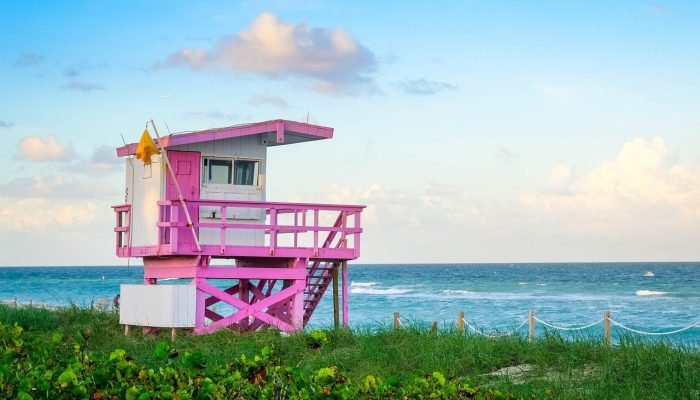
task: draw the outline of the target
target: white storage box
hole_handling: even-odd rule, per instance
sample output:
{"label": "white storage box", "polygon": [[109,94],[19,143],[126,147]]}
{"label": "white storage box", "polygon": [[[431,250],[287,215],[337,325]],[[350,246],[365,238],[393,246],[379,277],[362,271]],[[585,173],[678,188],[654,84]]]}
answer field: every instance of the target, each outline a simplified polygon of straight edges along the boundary
{"label": "white storage box", "polygon": [[195,319],[196,288],[192,285],[148,285],[122,284],[120,291],[120,323],[126,325],[175,328],[182,327],[194,327]]}

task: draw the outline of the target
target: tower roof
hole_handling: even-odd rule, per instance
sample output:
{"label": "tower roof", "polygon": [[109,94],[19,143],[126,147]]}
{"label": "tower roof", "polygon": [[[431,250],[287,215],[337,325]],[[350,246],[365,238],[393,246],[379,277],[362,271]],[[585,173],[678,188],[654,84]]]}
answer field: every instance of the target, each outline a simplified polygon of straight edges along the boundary
{"label": "tower roof", "polygon": [[[274,120],[196,131],[181,132],[161,137],[162,144],[164,148],[180,145],[254,135],[262,135],[261,140],[269,146],[273,146],[333,138],[333,128],[286,120]],[[117,148],[117,155],[121,157],[135,154],[138,143],[133,143]]]}

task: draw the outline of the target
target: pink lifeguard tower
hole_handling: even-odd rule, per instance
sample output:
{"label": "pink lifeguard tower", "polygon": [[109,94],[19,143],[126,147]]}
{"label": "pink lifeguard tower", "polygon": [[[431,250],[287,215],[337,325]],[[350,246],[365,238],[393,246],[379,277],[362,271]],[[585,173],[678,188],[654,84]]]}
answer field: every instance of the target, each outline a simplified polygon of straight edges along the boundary
{"label": "pink lifeguard tower", "polygon": [[[122,285],[120,295],[120,320],[122,324],[149,327],[190,328],[199,334],[226,328],[248,331],[273,327],[285,332],[302,330],[313,314],[327,288],[333,285],[334,323],[337,328],[340,323],[339,297],[342,301],[342,325],[348,326],[348,297],[347,262],[360,256],[361,213],[365,206],[274,202],[266,202],[267,148],[332,138],[333,128],[284,120],[273,120],[264,122],[174,134],[156,140],[160,153],[152,156],[150,165],[132,157],[136,152],[137,142],[117,148],[118,157],[127,157],[124,204],[113,206],[116,217],[116,254],[120,257],[142,257],[144,267],[144,285]],[[312,175],[297,170],[298,179],[315,179]],[[172,279],[186,279],[189,284],[170,284]]]}

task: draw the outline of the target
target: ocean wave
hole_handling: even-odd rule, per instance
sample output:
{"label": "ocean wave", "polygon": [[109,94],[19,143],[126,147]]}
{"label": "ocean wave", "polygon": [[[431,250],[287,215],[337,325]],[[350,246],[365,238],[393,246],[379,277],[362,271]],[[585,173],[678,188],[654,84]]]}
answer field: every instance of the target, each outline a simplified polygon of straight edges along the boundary
{"label": "ocean wave", "polygon": [[473,295],[476,293],[465,290],[453,290],[447,289],[449,290],[443,290],[442,293],[446,295],[453,295],[462,296]]}
{"label": "ocean wave", "polygon": [[358,282],[352,281],[350,285],[352,287],[369,287],[374,286],[378,283],[374,282]]}
{"label": "ocean wave", "polygon": [[638,296],[661,296],[666,294],[667,292],[658,291],[650,290],[638,290],[634,293]]}
{"label": "ocean wave", "polygon": [[357,287],[351,289],[351,293],[354,294],[382,295],[399,295],[409,293],[410,291],[409,289],[389,288],[383,289],[367,287]]}

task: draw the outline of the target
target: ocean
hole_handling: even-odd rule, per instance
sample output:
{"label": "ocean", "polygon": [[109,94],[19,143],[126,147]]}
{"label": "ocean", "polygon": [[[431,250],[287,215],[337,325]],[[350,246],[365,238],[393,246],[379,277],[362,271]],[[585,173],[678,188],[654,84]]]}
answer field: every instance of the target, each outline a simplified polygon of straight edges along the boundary
{"label": "ocean", "polygon": [[[403,324],[439,322],[440,327],[455,323],[457,311],[463,311],[469,324],[480,331],[508,333],[525,321],[531,308],[539,319],[558,326],[571,327],[581,326],[600,320],[606,310],[610,310],[614,321],[637,330],[657,332],[671,331],[688,326],[700,320],[700,263],[559,263],[533,264],[410,264],[376,265],[354,264],[349,265],[351,326],[368,329],[391,325],[393,312],[399,312]],[[142,281],[143,270],[141,266],[91,267],[0,267],[0,300],[41,303],[63,306],[73,303],[81,306],[112,299],[122,283],[138,283]],[[332,297],[330,289],[310,322],[310,327],[326,327],[332,324]],[[667,337],[670,341],[700,344],[700,326]],[[581,332],[586,335],[602,335],[602,323]],[[614,337],[623,332],[620,327],[613,327]],[[544,326],[538,323],[538,334],[544,333]],[[525,325],[518,332],[525,335],[528,329]]]}

